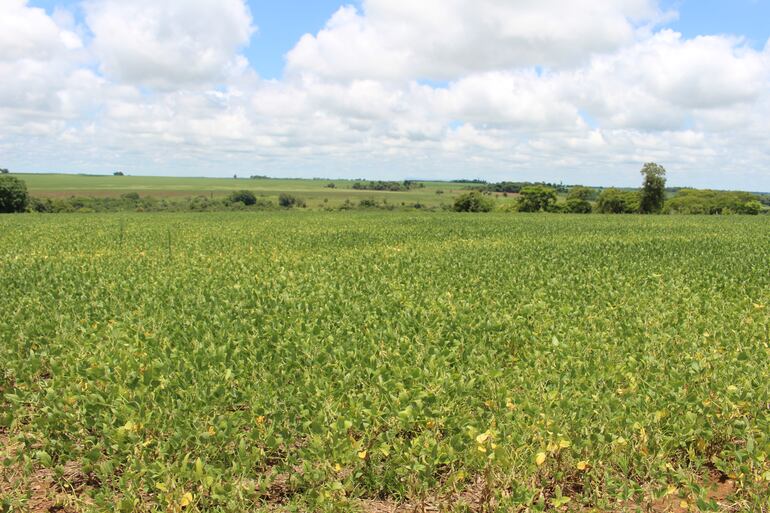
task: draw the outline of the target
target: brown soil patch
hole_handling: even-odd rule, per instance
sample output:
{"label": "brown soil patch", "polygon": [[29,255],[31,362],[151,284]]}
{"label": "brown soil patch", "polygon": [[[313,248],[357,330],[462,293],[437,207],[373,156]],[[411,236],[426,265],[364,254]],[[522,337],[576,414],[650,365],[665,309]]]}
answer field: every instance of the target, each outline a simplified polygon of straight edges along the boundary
{"label": "brown soil patch", "polygon": [[471,485],[461,492],[450,493],[443,496],[428,497],[423,502],[413,502],[400,504],[392,501],[382,500],[359,500],[363,513],[429,513],[446,512],[458,508],[477,513],[493,513],[496,509],[494,500],[488,492],[483,479],[479,478]]}
{"label": "brown soil patch", "polygon": [[20,511],[31,513],[78,513],[81,509],[76,505],[90,502],[85,494],[89,487],[89,480],[81,471],[80,465],[76,462],[69,462],[63,465],[63,473],[58,482],[52,470],[36,467],[30,475],[26,475],[21,464],[17,460],[22,449],[21,445],[17,443],[6,433],[0,432],[0,462],[7,459],[12,462],[9,467],[0,463],[0,498],[19,503]]}
{"label": "brown soil patch", "polygon": [[[479,480],[465,491],[442,498],[426,500],[424,504],[418,503],[408,503],[400,504],[395,502],[383,500],[363,500],[359,502],[364,513],[427,513],[446,512],[458,507],[465,506],[467,511],[478,513],[487,512],[491,513],[496,511],[494,502],[489,503],[485,502],[485,492],[482,480]],[[674,494],[658,500],[651,505],[629,504],[618,506],[617,510],[599,512],[599,510],[589,508],[579,510],[594,513],[632,513],[640,511],[647,513],[691,513],[699,511],[696,504],[689,504],[686,509],[682,503],[683,499]],[[731,499],[737,490],[736,482],[715,476],[710,481],[710,488],[706,498],[719,504],[719,513],[732,513],[741,511],[741,506]],[[565,512],[576,511],[568,505],[560,510]]]}
{"label": "brown soil patch", "polygon": [[[709,491],[707,495],[708,499],[715,502],[719,505],[719,512],[729,512],[738,511],[740,508],[736,506],[735,501],[729,500],[735,493],[737,489],[735,482],[731,480],[715,477],[709,484]],[[652,511],[655,513],[690,513],[697,510],[697,506],[692,504],[684,503],[682,499],[674,495],[663,498],[654,503]]]}

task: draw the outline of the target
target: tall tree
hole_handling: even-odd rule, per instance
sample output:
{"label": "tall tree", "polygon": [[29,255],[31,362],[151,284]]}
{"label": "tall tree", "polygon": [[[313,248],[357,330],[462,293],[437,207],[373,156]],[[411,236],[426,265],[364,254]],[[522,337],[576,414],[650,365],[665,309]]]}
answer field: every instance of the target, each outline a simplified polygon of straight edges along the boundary
{"label": "tall tree", "polygon": [[664,167],[654,163],[646,163],[640,172],[644,178],[643,186],[640,197],[640,212],[644,214],[659,213],[663,207],[665,197],[666,171]]}
{"label": "tall tree", "polygon": [[5,213],[24,212],[29,202],[29,198],[25,182],[7,174],[0,175],[0,213]]}

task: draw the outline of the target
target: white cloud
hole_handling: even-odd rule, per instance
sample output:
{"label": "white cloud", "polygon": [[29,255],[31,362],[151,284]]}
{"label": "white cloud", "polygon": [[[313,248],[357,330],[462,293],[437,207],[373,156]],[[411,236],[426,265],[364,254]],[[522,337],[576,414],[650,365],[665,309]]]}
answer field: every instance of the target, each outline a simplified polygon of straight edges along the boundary
{"label": "white cloud", "polygon": [[75,33],[61,28],[48,16],[43,9],[29,7],[26,0],[3,0],[0,4],[0,61],[29,60],[47,60],[64,51],[82,48],[82,43],[80,39]]}
{"label": "white cloud", "polygon": [[770,42],[764,50],[751,49],[741,38],[705,35],[691,39],[656,25],[663,15],[654,0],[603,1],[511,0],[365,0],[362,11],[348,6],[338,11],[319,34],[305,36],[288,55],[285,79],[261,80],[241,55],[255,28],[244,0],[85,0],[83,21],[60,9],[50,16],[20,0],[0,0],[0,75],[14,79],[0,82],[0,152],[7,161],[1,165],[38,170],[94,170],[127,169],[131,172],[367,176],[374,178],[435,177],[486,177],[492,179],[537,179],[615,185],[637,183],[640,163],[655,159],[668,167],[676,183],[770,189],[770,142]]}
{"label": "white cloud", "polygon": [[238,56],[238,51],[248,44],[254,29],[250,12],[243,0],[85,0],[86,21],[94,36],[93,47],[101,62],[101,66],[106,75],[117,80],[165,89],[172,89],[201,83],[210,84],[223,80],[230,72],[242,70],[246,65],[244,59]]}
{"label": "white cloud", "polygon": [[426,79],[455,79],[470,73],[531,66],[567,66],[582,63],[591,53],[611,51],[632,41],[637,33],[648,29],[650,24],[662,19],[663,15],[653,0],[494,0],[364,0],[362,12],[351,6],[341,8],[317,35],[305,35],[287,57],[289,71],[295,73],[312,73],[331,78]]}
{"label": "white cloud", "polygon": [[722,36],[709,36],[686,40],[679,34],[666,29],[655,35],[612,54],[595,57],[589,65],[568,79],[574,90],[575,100],[608,127],[633,127],[643,129],[679,129],[689,120],[695,120],[715,109],[729,109],[733,112],[758,100],[762,93],[766,94],[770,71],[767,55],[745,46],[741,40]]}

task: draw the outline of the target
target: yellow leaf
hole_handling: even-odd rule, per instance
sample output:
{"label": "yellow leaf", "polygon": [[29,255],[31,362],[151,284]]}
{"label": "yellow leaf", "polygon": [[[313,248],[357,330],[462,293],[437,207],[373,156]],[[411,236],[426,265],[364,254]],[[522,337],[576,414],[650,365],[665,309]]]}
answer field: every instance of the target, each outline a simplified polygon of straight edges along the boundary
{"label": "yellow leaf", "polygon": [[363,460],[366,459],[367,455],[367,451],[365,449],[364,451],[358,452],[358,455],[359,459]]}
{"label": "yellow leaf", "polygon": [[687,501],[683,500],[680,503],[680,508],[685,509],[683,510],[687,510],[689,509],[689,505]]}
{"label": "yellow leaf", "polygon": [[155,487],[159,490],[163,492],[167,492],[168,491],[166,486],[162,483],[161,484],[160,482],[155,484]]}
{"label": "yellow leaf", "polygon": [[342,469],[341,465],[338,463],[336,464],[335,465],[335,471],[339,473]]}
{"label": "yellow leaf", "polygon": [[490,435],[487,433],[482,433],[476,437],[476,441],[479,445],[483,444],[489,439]]}
{"label": "yellow leaf", "polygon": [[559,447],[563,449],[568,448],[571,446],[571,442],[567,440],[562,439],[559,443]]}
{"label": "yellow leaf", "polygon": [[545,452],[541,452],[539,453],[538,453],[535,460],[537,465],[539,466],[543,465],[546,459],[546,454]]}
{"label": "yellow leaf", "polygon": [[581,461],[576,464],[576,468],[581,471],[585,471],[588,467],[589,464],[588,461]]}
{"label": "yellow leaf", "polygon": [[179,503],[179,505],[183,508],[185,508],[192,504],[193,500],[193,495],[189,492],[188,492],[184,494]]}

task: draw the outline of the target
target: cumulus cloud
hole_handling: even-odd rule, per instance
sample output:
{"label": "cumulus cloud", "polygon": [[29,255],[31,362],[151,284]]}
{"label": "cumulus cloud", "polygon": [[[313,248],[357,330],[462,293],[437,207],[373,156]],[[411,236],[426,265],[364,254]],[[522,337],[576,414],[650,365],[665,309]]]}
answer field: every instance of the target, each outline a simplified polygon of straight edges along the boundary
{"label": "cumulus cloud", "polygon": [[82,42],[76,34],[57,25],[52,18],[47,15],[43,9],[29,7],[26,0],[4,0],[0,5],[0,60],[5,62],[17,60],[47,60],[64,51],[82,48]]}
{"label": "cumulus cloud", "polygon": [[582,63],[592,53],[610,51],[628,43],[664,16],[654,0],[574,0],[567,2],[556,0],[420,0],[364,0],[362,11],[350,6],[342,7],[317,35],[305,35],[287,56],[288,70],[295,73],[313,73],[330,78],[429,79],[454,79],[469,73],[530,66],[567,66]]}
{"label": "cumulus cloud", "polygon": [[766,135],[770,127],[770,46],[754,49],[738,36],[710,35],[688,38],[664,27],[666,15],[655,0],[477,0],[365,0],[361,8],[341,7],[320,32],[303,37],[288,54],[284,78],[262,80],[241,55],[256,28],[245,0],[84,0],[84,18],[77,22],[63,10],[51,16],[21,0],[0,0],[0,74],[14,79],[0,82],[0,154],[11,161],[2,165],[40,170],[104,171],[116,167],[149,173],[261,174],[441,178],[537,179],[615,185],[636,183],[640,163],[655,159],[668,167],[676,183],[770,189],[770,147]]}
{"label": "cumulus cloud", "polygon": [[93,33],[93,47],[107,76],[127,82],[168,89],[200,83],[209,84],[222,80],[229,72],[246,67],[245,59],[237,55],[238,50],[247,45],[255,29],[249,9],[242,0],[165,0],[161,2],[154,0],[85,0],[86,23]]}

